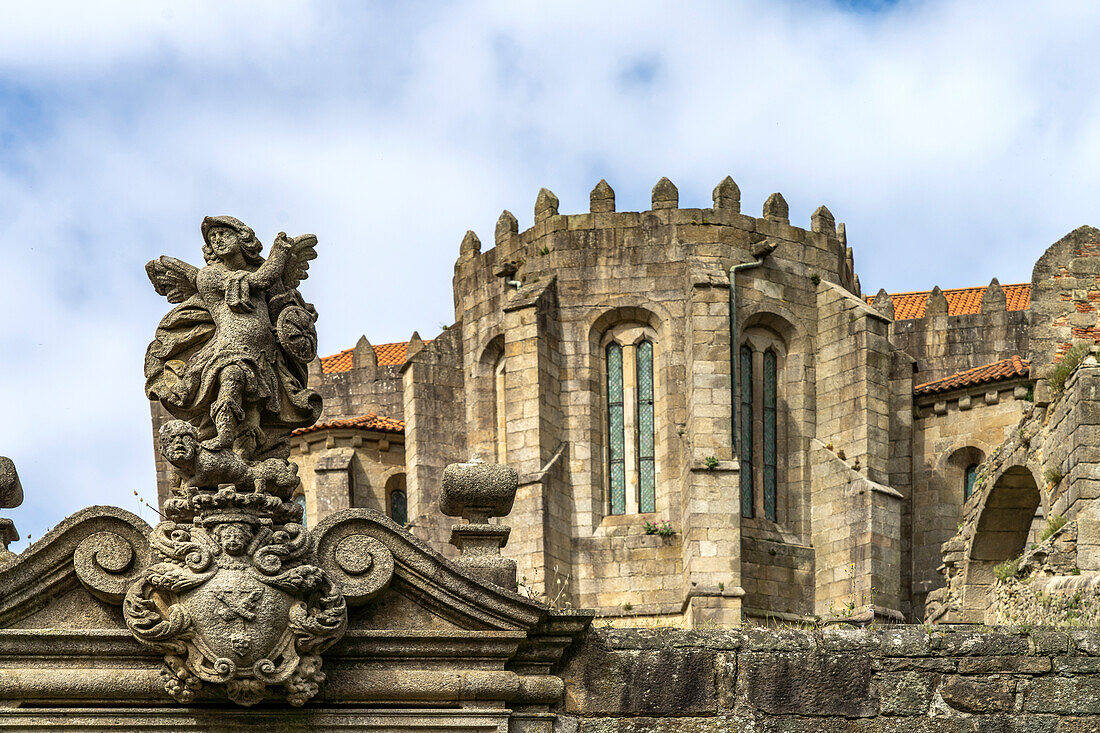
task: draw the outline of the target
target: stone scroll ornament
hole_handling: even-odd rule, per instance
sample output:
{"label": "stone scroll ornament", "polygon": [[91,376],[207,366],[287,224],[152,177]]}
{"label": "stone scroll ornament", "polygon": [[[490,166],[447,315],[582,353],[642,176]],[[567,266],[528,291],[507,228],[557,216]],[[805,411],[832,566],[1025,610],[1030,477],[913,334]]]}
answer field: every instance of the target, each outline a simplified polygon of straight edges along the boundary
{"label": "stone scroll ornament", "polygon": [[[139,641],[165,654],[164,689],[179,702],[189,703],[203,684],[223,684],[230,700],[246,706],[260,702],[270,686],[282,685],[289,703],[300,706],[314,696],[323,680],[321,653],[343,636],[347,622],[346,597],[320,566],[329,564],[317,555],[317,539],[302,525],[302,507],[291,499],[299,488],[297,466],[288,460],[290,431],[313,424],[321,413],[321,397],[307,387],[307,366],[316,356],[316,311],[296,290],[316,252],[314,235],[289,238],[280,232],[266,260],[254,232],[234,217],[207,217],[202,224],[206,265],[200,269],[166,256],[150,262],[146,268],[156,290],[177,306],[161,321],[146,356],[147,394],[176,418],[160,428],[160,452],[174,470],[173,488],[162,508],[164,520],[151,531],[149,564],[127,590],[122,606],[128,627]],[[385,571],[385,561],[372,565]]]}

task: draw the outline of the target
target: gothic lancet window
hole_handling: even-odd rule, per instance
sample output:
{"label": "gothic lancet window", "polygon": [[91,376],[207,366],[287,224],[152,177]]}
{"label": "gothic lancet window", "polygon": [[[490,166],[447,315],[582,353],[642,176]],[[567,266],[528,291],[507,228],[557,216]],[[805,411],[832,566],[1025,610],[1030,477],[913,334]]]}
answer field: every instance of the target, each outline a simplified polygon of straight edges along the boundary
{"label": "gothic lancet window", "polygon": [[639,511],[643,513],[655,511],[655,450],[653,362],[653,345],[648,341],[642,341],[636,345],[638,452],[639,494]]}
{"label": "gothic lancet window", "polygon": [[736,398],[738,411],[741,513],[744,518],[760,517],[778,523],[781,509],[779,496],[781,444],[783,440],[783,426],[779,406],[782,390],[782,377],[785,354],[782,341],[770,330],[755,328],[749,331],[739,351]]}
{"label": "gothic lancet window", "polygon": [[404,526],[408,523],[408,515],[406,485],[406,474],[396,474],[386,482],[387,502],[387,514],[397,524]]}
{"label": "gothic lancet window", "polygon": [[611,514],[626,514],[625,431],[623,365],[623,347],[617,343],[612,343],[607,346],[607,392],[609,441],[608,446],[608,471],[610,482],[610,502]]}
{"label": "gothic lancet window", "polygon": [[637,325],[624,325],[613,329],[606,336],[603,350],[605,383],[606,479],[608,498],[607,510],[613,515],[656,512],[657,508],[657,385],[655,366],[655,340],[651,329]]}
{"label": "gothic lancet window", "polygon": [[741,347],[740,354],[739,375],[740,461],[740,479],[742,516],[749,518],[754,517],[753,424],[753,378],[752,349],[747,345]]}

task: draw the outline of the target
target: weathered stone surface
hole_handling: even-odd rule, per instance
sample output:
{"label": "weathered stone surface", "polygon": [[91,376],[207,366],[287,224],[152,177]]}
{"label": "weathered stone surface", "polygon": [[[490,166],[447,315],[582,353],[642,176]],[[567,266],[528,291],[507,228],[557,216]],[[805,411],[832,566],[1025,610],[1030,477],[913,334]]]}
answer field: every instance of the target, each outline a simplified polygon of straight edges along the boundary
{"label": "weathered stone surface", "polygon": [[480,460],[448,465],[443,473],[440,497],[440,509],[447,516],[459,516],[475,521],[483,521],[487,518],[505,516],[511,511],[518,486],[518,473],[508,466],[484,463]]}
{"label": "weathered stone surface", "polygon": [[880,701],[880,711],[882,715],[914,716],[927,714],[930,707],[933,691],[939,679],[939,675],[916,672],[900,672],[896,673],[887,673],[876,676],[874,694]]}
{"label": "weathered stone surface", "polygon": [[628,716],[641,715],[681,715],[714,714],[717,710],[715,652],[708,650],[674,648],[655,650],[611,650],[594,647],[587,648],[564,673],[572,681],[566,688],[565,711],[586,715],[608,714]]}
{"label": "weathered stone surface", "polygon": [[871,671],[869,658],[864,655],[785,652],[777,652],[768,654],[747,652],[739,656],[738,703],[775,715],[789,715],[864,717],[875,715],[877,708],[870,696]]}
{"label": "weathered stone surface", "polygon": [[956,710],[968,713],[986,713],[1013,710],[1016,684],[1014,680],[978,679],[966,677],[948,677],[939,688],[939,695],[947,705]]}

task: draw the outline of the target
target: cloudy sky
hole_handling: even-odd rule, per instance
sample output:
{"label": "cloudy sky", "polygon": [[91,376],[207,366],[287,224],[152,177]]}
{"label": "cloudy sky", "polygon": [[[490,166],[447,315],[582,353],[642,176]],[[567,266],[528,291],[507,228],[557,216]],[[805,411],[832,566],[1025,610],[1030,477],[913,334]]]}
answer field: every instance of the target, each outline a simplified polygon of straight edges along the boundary
{"label": "cloudy sky", "polygon": [[1100,224],[1100,3],[1017,0],[892,2],[767,0],[758,2],[356,3],[9,3],[0,14],[0,452],[16,460],[26,492],[25,504],[8,515],[33,539],[83,505],[109,503],[138,511],[134,490],[155,501],[149,410],[143,394],[142,354],[167,305],[149,286],[142,265],[160,253],[200,262],[199,222],[205,214],[231,213],[249,223],[268,244],[277,231],[317,233],[321,256],[301,290],[319,309],[322,354],[351,346],[362,332],[374,343],[433,336],[453,318],[449,279],[462,235],[471,228],[489,243],[499,211],[509,208],[528,227],[539,187],[556,192],[563,212],[586,211],[588,190],[602,177],[616,189],[620,210],[648,209],[650,187],[663,175],[677,183],[683,206],[707,206],[713,186],[728,173],[740,184],[744,211],[757,213],[769,192],[783,191],[798,226],[823,202],[846,224],[864,289],[908,290],[1024,281],[1045,246],[1081,223]]}

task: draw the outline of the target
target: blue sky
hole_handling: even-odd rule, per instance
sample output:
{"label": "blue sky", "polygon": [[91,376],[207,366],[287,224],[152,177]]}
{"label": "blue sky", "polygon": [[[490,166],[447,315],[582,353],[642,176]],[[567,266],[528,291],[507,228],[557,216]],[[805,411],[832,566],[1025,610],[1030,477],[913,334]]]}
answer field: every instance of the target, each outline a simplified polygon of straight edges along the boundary
{"label": "blue sky", "polygon": [[711,188],[728,173],[740,184],[744,211],[757,213],[769,192],[782,191],[799,226],[823,203],[845,223],[865,290],[908,290],[1028,280],[1032,263],[1049,243],[1083,223],[1099,224],[1100,142],[1100,4],[1092,2],[910,2],[771,0],[758,2],[636,3],[68,3],[8,5],[0,23],[0,313],[0,452],[16,460],[26,492],[25,504],[11,513],[22,533],[36,538],[70,512],[98,502],[139,509],[133,492],[155,499],[149,415],[141,375],[144,350],[166,305],[145,279],[144,262],[162,253],[199,262],[199,223],[205,214],[231,213],[249,223],[268,244],[278,231],[318,233],[320,254],[302,291],[319,308],[322,353],[350,347],[363,332],[375,343],[432,335],[453,318],[450,279],[460,240],[472,228],[488,246],[499,211],[509,208],[526,227],[540,186],[554,190],[564,212],[586,211],[588,190],[602,177],[616,189],[620,210],[647,208],[651,186],[663,175],[675,181],[683,206],[708,206]]}

